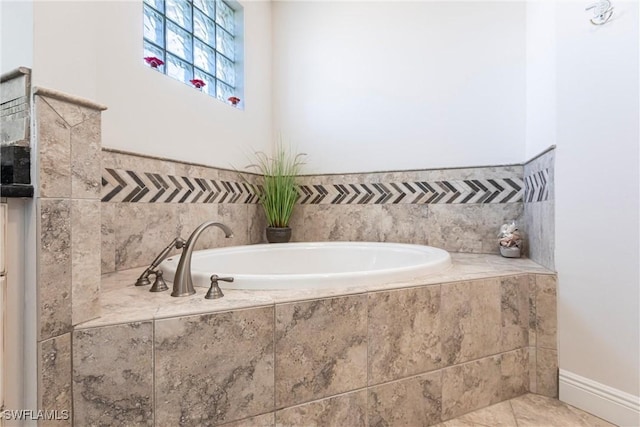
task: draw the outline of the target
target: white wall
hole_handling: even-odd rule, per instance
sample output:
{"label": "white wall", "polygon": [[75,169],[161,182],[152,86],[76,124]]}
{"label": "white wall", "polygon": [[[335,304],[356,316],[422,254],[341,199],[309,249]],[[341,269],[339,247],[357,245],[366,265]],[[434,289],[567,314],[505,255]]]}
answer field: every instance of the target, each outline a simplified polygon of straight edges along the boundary
{"label": "white wall", "polygon": [[601,27],[590,25],[583,2],[562,1],[557,6],[557,55],[555,59],[557,72],[556,229],[556,258],[559,277],[559,361],[561,369],[637,397],[640,393],[640,305],[639,192],[639,11],[637,2],[615,1],[615,20]]}
{"label": "white wall", "polygon": [[526,8],[526,129],[525,156],[523,160],[527,161],[539,154],[552,145],[556,145],[556,63],[555,59],[556,29],[556,4],[551,1],[541,0],[539,1],[528,1]]}
{"label": "white wall", "polygon": [[525,4],[521,2],[333,2],[321,1],[279,2],[273,4],[274,131],[308,154],[312,172],[345,172],[519,163],[524,158],[525,110]]}
{"label": "white wall", "polygon": [[33,2],[30,0],[2,0],[0,3],[0,73],[4,73],[22,66],[31,68],[33,64]]}
{"label": "white wall", "polygon": [[243,167],[249,163],[249,154],[256,150],[269,150],[271,143],[271,4],[266,1],[241,1],[244,8],[245,48],[244,111],[232,107],[151,69],[143,63],[142,30],[142,1],[121,2],[51,1],[36,3],[34,9],[35,31],[34,84],[56,89],[105,104],[109,108],[103,115],[103,146],[118,149],[223,167]]}

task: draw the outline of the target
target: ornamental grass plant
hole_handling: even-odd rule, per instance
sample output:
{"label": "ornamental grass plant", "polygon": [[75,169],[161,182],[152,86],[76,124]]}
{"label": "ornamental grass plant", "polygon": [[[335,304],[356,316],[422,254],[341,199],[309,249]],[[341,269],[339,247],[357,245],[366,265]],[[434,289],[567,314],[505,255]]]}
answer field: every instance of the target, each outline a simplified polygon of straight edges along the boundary
{"label": "ornamental grass plant", "polygon": [[278,144],[272,157],[263,152],[256,152],[257,162],[248,167],[257,170],[260,174],[258,185],[259,200],[265,212],[268,227],[281,228],[287,228],[298,196],[297,185],[297,178],[304,164],[303,160],[304,154],[293,154],[280,144]]}

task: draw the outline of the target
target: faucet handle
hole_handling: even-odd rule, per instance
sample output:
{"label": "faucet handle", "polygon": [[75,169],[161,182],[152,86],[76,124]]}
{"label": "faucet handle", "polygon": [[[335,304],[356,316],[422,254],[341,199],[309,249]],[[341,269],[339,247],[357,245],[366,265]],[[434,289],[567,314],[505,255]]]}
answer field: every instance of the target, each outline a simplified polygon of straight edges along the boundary
{"label": "faucet handle", "polygon": [[218,284],[218,281],[232,282],[234,281],[234,277],[220,277],[215,274],[211,276],[211,285],[204,299],[215,299],[222,298],[224,295]]}
{"label": "faucet handle", "polygon": [[156,274],[156,278],[152,286],[149,291],[152,292],[160,292],[168,290],[168,287],[166,283],[163,278],[163,274],[162,270],[158,270],[152,273]]}

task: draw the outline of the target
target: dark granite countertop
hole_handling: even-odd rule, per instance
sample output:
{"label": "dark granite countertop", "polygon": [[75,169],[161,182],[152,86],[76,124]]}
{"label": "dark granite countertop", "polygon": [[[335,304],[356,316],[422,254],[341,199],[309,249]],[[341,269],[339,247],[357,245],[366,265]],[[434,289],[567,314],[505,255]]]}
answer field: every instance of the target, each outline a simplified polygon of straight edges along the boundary
{"label": "dark granite countertop", "polygon": [[31,184],[30,173],[30,148],[24,146],[11,145],[0,147],[0,197],[25,197],[29,198],[33,197],[34,189]]}
{"label": "dark granite countertop", "polygon": [[0,197],[15,198],[32,198],[34,193],[34,189],[32,185],[26,184],[0,184]]}

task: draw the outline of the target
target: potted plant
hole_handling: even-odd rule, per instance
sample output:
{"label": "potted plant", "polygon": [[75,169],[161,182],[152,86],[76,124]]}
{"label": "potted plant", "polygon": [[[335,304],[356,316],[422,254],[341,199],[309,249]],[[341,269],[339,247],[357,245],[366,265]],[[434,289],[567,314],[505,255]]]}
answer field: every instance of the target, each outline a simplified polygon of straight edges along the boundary
{"label": "potted plant", "polygon": [[248,167],[259,171],[258,187],[259,201],[263,208],[266,216],[267,224],[266,235],[269,243],[287,243],[291,237],[291,230],[289,223],[298,194],[296,181],[303,164],[302,158],[303,154],[292,154],[279,143],[275,150],[275,154],[271,157],[263,152],[256,153],[257,162]]}

